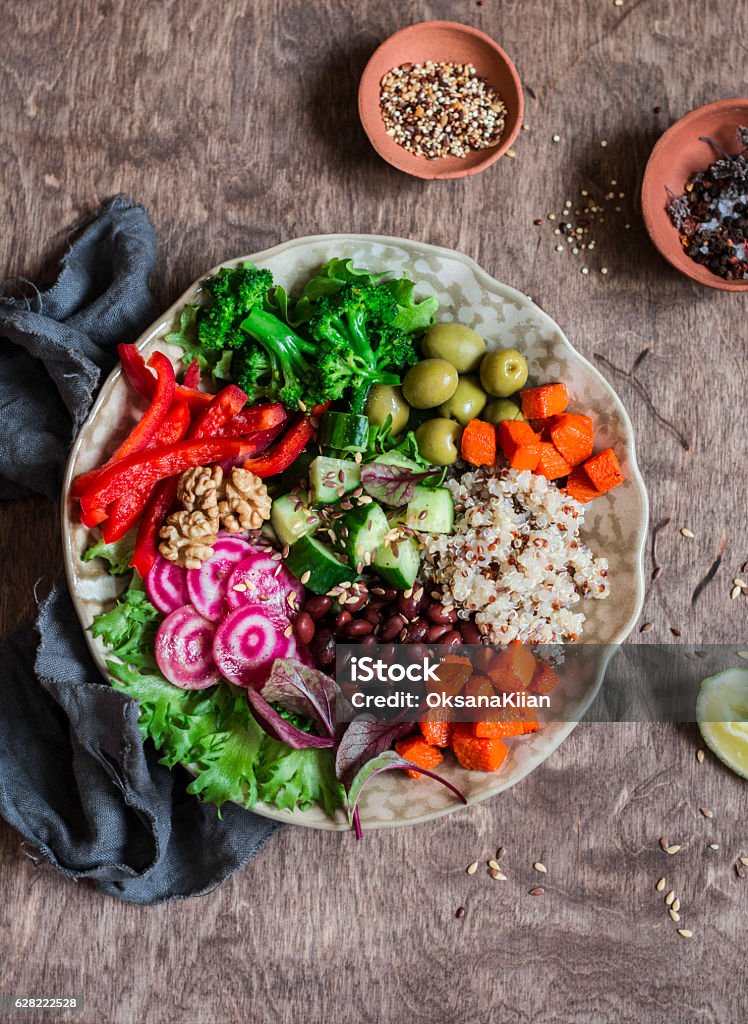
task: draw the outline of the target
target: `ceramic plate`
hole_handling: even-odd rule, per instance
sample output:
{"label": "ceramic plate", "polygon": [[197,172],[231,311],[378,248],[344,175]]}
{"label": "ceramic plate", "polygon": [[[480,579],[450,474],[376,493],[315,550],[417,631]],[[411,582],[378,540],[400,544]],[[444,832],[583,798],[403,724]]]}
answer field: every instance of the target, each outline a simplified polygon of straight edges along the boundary
{"label": "ceramic plate", "polygon": [[[640,613],[644,590],[642,560],[648,514],[646,493],[637,465],[631,423],[616,393],[591,364],[577,353],[556,323],[522,293],[495,280],[470,259],[453,251],[403,239],[361,235],[322,235],[294,240],[244,258],[272,270],[276,281],[293,290],[331,256],[349,257],[358,265],[407,275],[416,281],[421,294],[436,293],[440,302],[439,319],[456,319],[475,328],[492,348],[516,347],[526,355],[531,372],[531,383],[560,380],[567,382],[574,407],[594,417],[596,446],[616,448],[627,482],[587,508],[583,535],[595,553],[608,558],[611,597],[602,601],[585,601],[582,606],[587,618],[583,640],[603,645],[621,644]],[[66,570],[79,617],[86,630],[96,614],[109,607],[117,592],[117,581],[107,575],[100,560],[85,563],[80,558],[92,538],[79,523],[69,489],[73,477],[102,463],[130,428],[142,409],[116,368],[105,383],[73,447],[65,476],[62,521]],[[373,780],[363,792],[360,808],[365,827],[393,827],[416,823],[459,809],[461,805],[440,784],[424,778],[416,784],[399,773],[387,773]],[[471,805],[513,786],[546,759],[574,727],[575,721],[544,725],[538,733],[512,743],[509,757],[497,775],[465,771],[449,759],[439,770],[463,791]],[[184,304],[194,302],[201,288],[198,281],[137,341],[146,358],[157,347],[177,359],[181,351],[165,345],[163,340]],[[348,829],[342,810],[333,820],[318,806],[303,812],[285,812],[259,802],[254,811],[270,818],[321,829]],[[606,655],[603,647],[592,672],[563,695],[565,704],[581,714],[594,697],[604,674]],[[100,670],[106,675],[105,648],[85,633]]]}

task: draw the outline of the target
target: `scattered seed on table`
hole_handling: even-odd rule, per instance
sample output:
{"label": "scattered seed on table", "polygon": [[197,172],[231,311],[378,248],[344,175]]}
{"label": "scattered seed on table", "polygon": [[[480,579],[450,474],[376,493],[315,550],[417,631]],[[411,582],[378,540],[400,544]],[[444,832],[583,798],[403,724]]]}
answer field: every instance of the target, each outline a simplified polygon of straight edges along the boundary
{"label": "scattered seed on table", "polygon": [[680,921],[680,916],[672,907],[668,909],[668,913],[671,919],[676,923]]}
{"label": "scattered seed on table", "polygon": [[655,888],[656,888],[656,891],[661,892],[664,890],[666,882],[664,876],[657,881]]}
{"label": "scattered seed on table", "polygon": [[529,890],[528,894],[534,896],[542,896],[545,892],[544,888],[540,887],[536,887],[530,890]]}
{"label": "scattered seed on table", "polygon": [[748,588],[748,583],[743,579],[738,577],[738,578],[733,579],[733,585],[740,587],[742,589]]}
{"label": "scattered seed on table", "polygon": [[699,764],[704,763],[705,755],[703,749],[698,749],[696,752],[696,758]]}
{"label": "scattered seed on table", "polygon": [[730,598],[734,600],[738,598],[741,595],[742,589],[741,587],[736,585],[732,589],[730,593]]}
{"label": "scattered seed on table", "polygon": [[685,938],[691,938],[693,933],[687,929],[678,929],[678,934]]}
{"label": "scattered seed on table", "polygon": [[737,656],[744,660],[748,660],[748,651],[737,651]]}
{"label": "scattered seed on table", "polygon": [[494,880],[504,881],[508,879],[500,870],[492,869],[489,872],[490,877]]}
{"label": "scattered seed on table", "polygon": [[600,273],[603,275],[607,275],[608,273],[608,268],[606,267],[601,267],[600,269]]}
{"label": "scattered seed on table", "polygon": [[496,855],[496,859],[500,861],[503,857],[505,853],[505,848],[501,845],[497,850]]}
{"label": "scattered seed on table", "polygon": [[743,879],[745,878],[747,873],[745,868],[742,863],[739,862],[735,864],[735,870],[738,878]]}
{"label": "scattered seed on table", "polygon": [[493,859],[492,859],[487,862],[489,870],[490,869],[495,870],[499,870],[499,865],[497,861]]}
{"label": "scattered seed on table", "polygon": [[671,634],[677,638],[681,637],[682,633],[680,629],[676,627],[671,626],[670,629]]}
{"label": "scattered seed on table", "polygon": [[711,843],[710,845],[709,843],[709,849],[716,851],[720,849],[720,848],[719,844],[715,843]]}
{"label": "scattered seed on table", "polygon": [[685,538],[690,539],[694,539],[695,535],[689,528],[683,527],[680,531],[681,535]]}
{"label": "scattered seed on table", "polygon": [[675,894],[673,890],[670,890],[665,897],[665,902],[667,906],[671,906],[675,898]]}
{"label": "scattered seed on table", "polygon": [[740,856],[739,859],[740,863],[745,866],[748,867],[748,857],[744,856]]}
{"label": "scattered seed on table", "polygon": [[705,807],[699,807],[699,810],[703,817],[710,819],[713,818],[713,812],[709,809]]}
{"label": "scattered seed on table", "polygon": [[545,865],[541,862],[538,861],[533,864],[533,869],[540,873],[547,873],[547,869]]}
{"label": "scattered seed on table", "polygon": [[559,143],[560,141],[560,135],[556,134],[555,133],[552,137],[552,142],[555,143]]}
{"label": "scattered seed on table", "polygon": [[460,920],[465,914],[465,908],[461,906],[459,907],[458,907],[455,913],[455,917]]}
{"label": "scattered seed on table", "polygon": [[466,871],[468,875],[473,875],[477,871],[478,865],[478,861],[474,861],[467,866]]}
{"label": "scattered seed on table", "polygon": [[682,848],[682,846],[678,844],[671,844],[665,848],[665,852],[670,855],[677,854]]}
{"label": "scattered seed on table", "polygon": [[600,144],[602,148],[606,148],[608,144],[607,140],[605,139],[604,139],[600,141]]}
{"label": "scattered seed on table", "polygon": [[644,633],[654,630],[654,623],[650,622],[644,622],[640,628],[640,632]]}
{"label": "scattered seed on table", "polygon": [[672,903],[672,908],[677,914],[681,908],[681,901],[677,896]]}

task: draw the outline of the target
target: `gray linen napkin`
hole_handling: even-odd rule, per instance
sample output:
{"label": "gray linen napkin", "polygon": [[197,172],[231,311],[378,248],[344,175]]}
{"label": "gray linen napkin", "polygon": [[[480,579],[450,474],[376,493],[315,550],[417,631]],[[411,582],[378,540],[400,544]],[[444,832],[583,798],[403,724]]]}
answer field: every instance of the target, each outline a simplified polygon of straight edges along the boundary
{"label": "gray linen napkin", "polygon": [[[190,777],[181,769],[171,772],[158,763],[158,754],[150,743],[143,744],[137,725],[137,703],[105,684],[91,658],[63,578],[41,606],[37,622],[17,632],[0,649],[0,813],[51,864],[71,879],[92,878],[105,894],[146,905],[207,893],[255,855],[277,826],[232,804],[223,807],[223,816],[185,792]],[[54,285],[27,301],[0,298],[0,498],[7,499],[38,492],[57,500],[68,448],[89,410],[97,389],[117,361],[116,344],[133,340],[157,313],[147,284],[155,262],[156,240],[147,211],[119,196],[106,204],[71,244]]]}

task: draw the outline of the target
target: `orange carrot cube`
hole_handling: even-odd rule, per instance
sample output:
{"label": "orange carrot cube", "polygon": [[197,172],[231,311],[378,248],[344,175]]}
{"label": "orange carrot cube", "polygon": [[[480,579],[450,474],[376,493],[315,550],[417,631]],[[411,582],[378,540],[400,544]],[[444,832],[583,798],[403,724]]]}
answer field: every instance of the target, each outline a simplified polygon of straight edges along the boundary
{"label": "orange carrot cube", "polygon": [[529,648],[521,644],[512,644],[505,648],[497,654],[490,666],[487,674],[494,686],[502,692],[511,693],[527,689],[533,677],[536,665],[536,660]]}
{"label": "orange carrot cube", "polygon": [[431,746],[442,748],[449,746],[453,727],[453,723],[448,721],[424,719],[418,722],[424,740]]}
{"label": "orange carrot cube", "polygon": [[571,467],[579,465],[592,455],[593,447],[593,425],[590,417],[578,414],[566,413],[555,418],[549,427],[550,439],[558,451]]}
{"label": "orange carrot cube", "polygon": [[520,394],[523,414],[526,420],[532,420],[541,419],[561,414],[566,410],[568,403],[568,391],[564,383],[555,383],[540,386],[535,388],[523,390]]}
{"label": "orange carrot cube", "polygon": [[538,436],[526,422],[519,420],[504,420],[499,424],[498,431],[499,442],[505,457],[512,468],[520,470],[524,469],[535,470],[540,457],[540,444]]}
{"label": "orange carrot cube", "polygon": [[608,448],[587,459],[583,465],[584,470],[593,486],[601,493],[606,493],[624,482],[624,476],[616,456],[612,448]]}
{"label": "orange carrot cube", "polygon": [[474,735],[471,723],[459,723],[455,728],[452,739],[452,749],[460,765],[464,768],[472,771],[495,772],[501,767],[508,753],[508,749],[500,738],[479,738]]}
{"label": "orange carrot cube", "polygon": [[540,442],[541,454],[535,472],[545,477],[549,480],[555,480],[569,475],[572,468],[557,450],[552,443]]}
{"label": "orange carrot cube", "polygon": [[552,667],[541,661],[537,661],[536,668],[530,686],[531,691],[540,695],[549,695],[556,686],[559,680],[557,674]]}
{"label": "orange carrot cube", "polygon": [[[443,755],[440,750],[429,744],[421,735],[415,735],[395,742],[395,750],[402,757],[427,770],[434,770],[443,760]],[[412,778],[417,779],[421,777],[421,773],[412,769],[406,769],[408,775]]]}
{"label": "orange carrot cube", "polygon": [[567,481],[566,490],[570,497],[581,503],[586,503],[600,496],[601,492],[592,484],[583,466],[577,466],[572,471]]}
{"label": "orange carrot cube", "polygon": [[461,440],[461,454],[463,459],[469,463],[476,466],[488,465],[493,466],[496,461],[496,430],[494,425],[474,418],[464,428]]}

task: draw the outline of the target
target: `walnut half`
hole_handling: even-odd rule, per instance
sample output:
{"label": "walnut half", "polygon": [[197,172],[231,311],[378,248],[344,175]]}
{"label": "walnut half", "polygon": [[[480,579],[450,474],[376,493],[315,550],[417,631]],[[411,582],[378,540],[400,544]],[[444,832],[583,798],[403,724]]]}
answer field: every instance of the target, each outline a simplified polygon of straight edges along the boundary
{"label": "walnut half", "polygon": [[222,525],[230,532],[236,533],[259,529],[264,521],[270,519],[271,499],[263,480],[251,472],[237,467],[231,470],[231,478],[225,483],[225,498],[218,503],[218,510]]}
{"label": "walnut half", "polygon": [[220,466],[212,467],[194,467],[187,470],[181,475],[178,485],[178,498],[186,511],[190,512],[202,512],[216,533],[219,527],[219,515],[218,506],[223,490],[223,473]]}
{"label": "walnut half", "polygon": [[202,563],[211,557],[216,538],[217,522],[215,527],[202,511],[182,511],[170,514],[160,532],[161,542],[158,549],[165,558],[189,569],[199,569]]}

